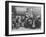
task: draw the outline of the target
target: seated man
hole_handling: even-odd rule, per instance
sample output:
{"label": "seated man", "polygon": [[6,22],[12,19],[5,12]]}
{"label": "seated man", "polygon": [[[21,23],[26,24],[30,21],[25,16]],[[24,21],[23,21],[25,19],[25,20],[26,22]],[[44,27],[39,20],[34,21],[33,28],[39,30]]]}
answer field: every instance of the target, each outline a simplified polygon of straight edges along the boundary
{"label": "seated man", "polygon": [[24,27],[27,28],[31,28],[33,23],[32,18],[31,18],[27,19],[27,21],[25,23]]}
{"label": "seated man", "polygon": [[40,28],[41,26],[41,17],[39,16],[37,16],[37,20],[35,22],[36,28]]}

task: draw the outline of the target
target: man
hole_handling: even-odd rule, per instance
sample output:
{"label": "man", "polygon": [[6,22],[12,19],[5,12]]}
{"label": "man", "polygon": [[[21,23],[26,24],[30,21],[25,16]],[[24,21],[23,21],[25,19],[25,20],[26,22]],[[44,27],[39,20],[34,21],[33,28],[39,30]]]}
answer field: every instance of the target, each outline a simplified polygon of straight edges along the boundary
{"label": "man", "polygon": [[36,28],[40,28],[41,26],[41,16],[39,15],[35,18],[37,18],[35,21]]}

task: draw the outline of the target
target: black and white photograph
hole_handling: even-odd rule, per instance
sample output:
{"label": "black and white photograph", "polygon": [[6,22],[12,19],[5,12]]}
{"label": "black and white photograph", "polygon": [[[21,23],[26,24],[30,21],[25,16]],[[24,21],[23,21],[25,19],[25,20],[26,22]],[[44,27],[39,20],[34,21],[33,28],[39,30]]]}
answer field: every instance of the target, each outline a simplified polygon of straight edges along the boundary
{"label": "black and white photograph", "polygon": [[27,3],[14,2],[7,2],[10,4],[7,5],[6,3],[8,10],[7,9],[8,13],[8,26],[7,24],[8,28],[8,35],[17,34],[33,34],[37,33],[35,34],[40,33],[44,33],[44,25],[45,27],[44,22],[44,3],[40,4],[42,3],[38,4],[34,3],[36,4],[33,3],[29,3],[25,2]]}
{"label": "black and white photograph", "polygon": [[12,18],[11,16],[12,20],[11,18],[12,22],[12,30],[25,30],[36,29],[40,29],[41,27],[41,8],[40,7],[30,6],[17,6],[19,7],[15,6],[12,6]]}

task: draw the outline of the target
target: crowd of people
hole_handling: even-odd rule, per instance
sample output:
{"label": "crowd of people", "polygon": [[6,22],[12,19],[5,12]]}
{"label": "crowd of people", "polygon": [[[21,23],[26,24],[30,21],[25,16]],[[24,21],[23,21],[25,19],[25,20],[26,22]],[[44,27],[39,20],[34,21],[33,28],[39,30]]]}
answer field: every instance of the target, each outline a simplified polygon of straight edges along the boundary
{"label": "crowd of people", "polygon": [[18,16],[18,15],[14,18],[12,20],[12,25],[13,23],[12,28],[16,28],[17,29],[21,27],[33,29],[40,28],[41,24],[41,16],[40,15],[36,16],[32,14],[26,13],[25,16]]}

